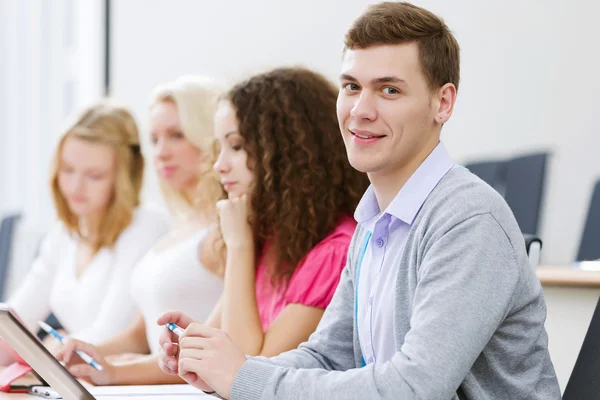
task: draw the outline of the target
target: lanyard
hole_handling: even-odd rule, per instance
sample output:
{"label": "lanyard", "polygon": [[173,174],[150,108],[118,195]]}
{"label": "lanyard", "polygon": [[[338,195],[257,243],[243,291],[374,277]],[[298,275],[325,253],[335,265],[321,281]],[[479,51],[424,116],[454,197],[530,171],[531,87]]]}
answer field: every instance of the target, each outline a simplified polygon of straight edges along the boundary
{"label": "lanyard", "polygon": [[[361,246],[357,264],[357,268],[355,283],[355,318],[356,324],[357,334],[358,336],[358,296],[359,280],[362,263],[368,246],[369,241],[372,235],[372,234],[369,230],[364,238]],[[363,368],[366,364],[364,358],[362,356],[362,364]],[[360,337],[359,342],[360,344]]]}

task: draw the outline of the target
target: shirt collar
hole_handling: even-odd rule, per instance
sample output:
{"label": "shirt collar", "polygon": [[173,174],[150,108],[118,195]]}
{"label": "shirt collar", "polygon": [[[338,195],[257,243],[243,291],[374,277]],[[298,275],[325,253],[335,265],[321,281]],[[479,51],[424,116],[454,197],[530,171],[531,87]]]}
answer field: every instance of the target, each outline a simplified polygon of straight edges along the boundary
{"label": "shirt collar", "polygon": [[[387,208],[385,213],[389,214],[411,225],[423,204],[431,192],[448,171],[456,164],[441,141],[413,174],[400,190]],[[381,213],[372,185],[366,191],[358,205],[354,215],[356,220],[359,224],[363,224]]]}

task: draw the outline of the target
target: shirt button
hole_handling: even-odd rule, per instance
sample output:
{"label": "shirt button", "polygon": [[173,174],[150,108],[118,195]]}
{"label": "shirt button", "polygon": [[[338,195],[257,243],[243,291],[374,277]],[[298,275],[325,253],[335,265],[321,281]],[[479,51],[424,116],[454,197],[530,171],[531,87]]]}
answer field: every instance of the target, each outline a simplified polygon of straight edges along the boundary
{"label": "shirt button", "polygon": [[373,363],[374,362],[374,358],[373,357],[369,357],[368,362],[369,363]]}
{"label": "shirt button", "polygon": [[369,305],[372,305],[373,301],[373,297],[372,295],[369,299]]}
{"label": "shirt button", "polygon": [[376,245],[381,248],[384,244],[384,240],[382,238],[378,238],[376,241]]}

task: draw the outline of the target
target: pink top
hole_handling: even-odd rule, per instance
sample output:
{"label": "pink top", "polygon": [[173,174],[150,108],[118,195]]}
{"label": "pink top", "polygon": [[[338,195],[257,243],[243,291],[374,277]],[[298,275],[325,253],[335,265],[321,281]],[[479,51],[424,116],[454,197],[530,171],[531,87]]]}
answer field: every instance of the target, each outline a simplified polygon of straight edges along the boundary
{"label": "pink top", "polygon": [[258,310],[264,333],[287,305],[293,303],[325,309],[329,304],[338,285],[341,273],[346,264],[349,244],[356,227],[356,221],[350,217],[343,217],[337,227],[311,250],[295,271],[290,280],[286,292],[285,288],[275,289],[271,284],[271,277],[267,272],[267,268],[264,258],[265,251],[259,260],[256,276],[256,295]]}

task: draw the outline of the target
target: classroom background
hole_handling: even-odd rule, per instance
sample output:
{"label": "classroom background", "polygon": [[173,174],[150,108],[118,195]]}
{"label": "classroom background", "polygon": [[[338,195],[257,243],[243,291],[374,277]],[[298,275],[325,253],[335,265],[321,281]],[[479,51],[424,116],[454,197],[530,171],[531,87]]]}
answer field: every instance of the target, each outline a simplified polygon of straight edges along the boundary
{"label": "classroom background", "polygon": [[[39,241],[54,219],[48,181],[49,162],[66,117],[76,109],[108,94],[131,107],[143,131],[147,126],[146,117],[150,90],[158,84],[185,74],[203,74],[233,80],[276,65],[301,65],[312,67],[336,81],[341,55],[343,33],[349,24],[371,1],[365,0],[219,0],[1,0],[0,5],[0,215],[3,219],[0,236],[0,300],[6,297],[27,271]],[[461,81],[455,113],[442,132],[442,139],[457,162],[467,165],[505,195],[514,211],[523,215],[524,232],[537,235],[543,242],[540,264],[570,271],[575,261],[582,259],[580,250],[596,182],[600,177],[598,111],[600,56],[595,25],[600,3],[592,1],[536,0],[478,1],[414,0],[415,4],[428,8],[444,18],[461,45]],[[548,306],[547,326],[551,353],[562,389],[567,384],[600,292],[600,279],[587,273],[578,277],[565,274],[563,279],[542,279]],[[145,204],[163,208],[154,172],[149,168],[143,190]],[[587,225],[590,232],[600,229],[600,219]],[[595,251],[600,252],[600,236],[592,236]]]}

